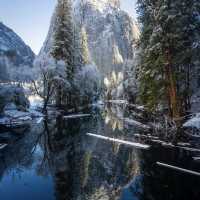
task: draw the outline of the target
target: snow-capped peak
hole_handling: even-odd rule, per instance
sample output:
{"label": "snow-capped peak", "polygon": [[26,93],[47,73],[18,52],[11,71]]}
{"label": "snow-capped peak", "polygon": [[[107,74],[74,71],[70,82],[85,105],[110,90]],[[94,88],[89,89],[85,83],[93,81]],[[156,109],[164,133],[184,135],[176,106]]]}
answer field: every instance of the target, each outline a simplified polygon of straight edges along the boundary
{"label": "snow-capped peak", "polygon": [[119,8],[120,6],[120,1],[118,0],[75,0],[73,4],[75,9],[76,8],[80,6],[80,5],[84,5],[86,4],[92,6],[94,9],[100,11],[98,12],[103,12],[108,9],[111,8]]}

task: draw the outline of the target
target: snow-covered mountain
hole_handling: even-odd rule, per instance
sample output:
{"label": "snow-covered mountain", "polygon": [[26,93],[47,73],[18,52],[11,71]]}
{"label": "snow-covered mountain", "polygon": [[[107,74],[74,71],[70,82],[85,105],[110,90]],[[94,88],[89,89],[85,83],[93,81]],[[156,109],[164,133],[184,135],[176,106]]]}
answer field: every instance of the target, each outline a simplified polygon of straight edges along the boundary
{"label": "snow-covered mountain", "polygon": [[[27,46],[21,38],[12,30],[2,23],[0,21],[0,67],[1,77],[2,75],[6,80],[6,75],[3,73],[9,74],[11,70],[12,71],[13,71],[17,70],[17,74],[19,70],[20,74],[24,73],[20,70],[21,68],[32,67],[35,56],[35,55],[29,46]],[[12,69],[15,68],[15,70]]]}
{"label": "snow-covered mountain", "polygon": [[[134,59],[135,49],[135,43],[139,36],[139,29],[136,22],[124,11],[120,9],[120,0],[76,0],[73,2],[74,18],[77,24],[84,25],[88,36],[89,47],[91,58],[96,64],[101,72],[105,76],[109,74],[113,71],[123,71],[123,67],[127,60],[131,60]],[[45,54],[48,54],[51,48],[52,44],[52,36],[54,31],[55,25],[55,21],[56,15],[54,14],[52,18],[50,29],[48,35],[44,44],[41,50],[39,57]]]}

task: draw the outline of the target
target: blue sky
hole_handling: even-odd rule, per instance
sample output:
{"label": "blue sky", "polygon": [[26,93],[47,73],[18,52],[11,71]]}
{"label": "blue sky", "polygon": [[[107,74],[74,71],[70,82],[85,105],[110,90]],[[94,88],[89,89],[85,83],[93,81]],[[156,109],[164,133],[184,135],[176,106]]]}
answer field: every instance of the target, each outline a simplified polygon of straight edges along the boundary
{"label": "blue sky", "polygon": [[[0,21],[1,21],[15,31],[18,35],[22,37],[25,42],[31,47],[36,54],[38,53],[44,41],[47,34],[50,22],[51,16],[53,12],[56,2],[56,0],[0,0]],[[121,0],[123,9],[127,10],[130,14],[134,16],[135,14],[134,8],[135,0]]]}

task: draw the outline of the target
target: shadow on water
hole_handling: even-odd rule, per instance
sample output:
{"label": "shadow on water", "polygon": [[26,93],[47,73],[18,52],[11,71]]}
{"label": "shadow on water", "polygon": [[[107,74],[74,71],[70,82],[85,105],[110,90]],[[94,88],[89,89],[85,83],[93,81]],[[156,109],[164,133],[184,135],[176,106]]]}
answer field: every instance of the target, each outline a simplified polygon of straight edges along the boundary
{"label": "shadow on water", "polygon": [[142,132],[135,127],[129,127],[120,119],[120,115],[124,115],[123,111],[116,109],[104,109],[93,112],[91,117],[71,119],[65,119],[61,116],[44,120],[42,124],[33,124],[30,131],[14,143],[0,151],[0,199],[5,200],[11,200],[15,199],[24,200],[36,200],[40,199],[47,200],[139,200],[195,200],[199,199],[200,193],[200,177],[191,175],[165,168],[157,166],[156,163],[158,161],[193,170],[200,172],[200,163],[192,161],[191,152],[180,149],[166,148],[154,144],[149,150],[144,150],[136,149],[130,146],[120,144],[92,137],[86,135],[87,132],[135,142],[134,134]]}

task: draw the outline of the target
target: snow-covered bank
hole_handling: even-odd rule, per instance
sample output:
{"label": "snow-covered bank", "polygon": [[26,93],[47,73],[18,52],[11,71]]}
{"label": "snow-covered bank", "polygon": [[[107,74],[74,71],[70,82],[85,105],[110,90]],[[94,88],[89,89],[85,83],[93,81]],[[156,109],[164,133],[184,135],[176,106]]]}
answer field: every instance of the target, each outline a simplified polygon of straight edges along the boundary
{"label": "snow-covered bank", "polygon": [[37,101],[34,101],[35,99],[31,97],[32,101],[31,104],[34,104],[34,106],[30,107],[30,102],[28,98],[26,97],[24,88],[20,86],[11,84],[5,84],[0,86],[0,126],[3,127],[13,128],[26,126],[28,124],[33,120],[36,118],[39,118],[44,117],[42,113],[39,112],[34,109],[32,109],[36,107]]}
{"label": "snow-covered bank", "polygon": [[128,118],[124,118],[125,123],[126,123],[131,126],[136,126],[143,129],[150,129],[150,126],[144,124],[135,120]]}
{"label": "snow-covered bank", "polygon": [[200,129],[200,113],[196,113],[198,114],[192,115],[194,116],[190,118],[192,119],[190,119],[186,122],[184,123],[183,127],[188,127]]}
{"label": "snow-covered bank", "polygon": [[0,126],[8,127],[9,128],[13,128],[18,127],[25,126],[30,123],[35,119],[37,118],[41,119],[42,117],[42,120],[44,116],[43,114],[38,112],[34,110],[29,110],[29,112],[24,112],[16,110],[8,110],[6,111],[5,111],[3,116],[1,117],[0,118]]}

